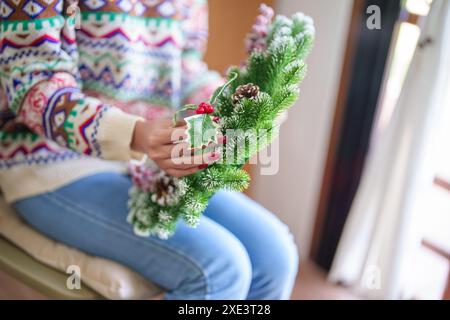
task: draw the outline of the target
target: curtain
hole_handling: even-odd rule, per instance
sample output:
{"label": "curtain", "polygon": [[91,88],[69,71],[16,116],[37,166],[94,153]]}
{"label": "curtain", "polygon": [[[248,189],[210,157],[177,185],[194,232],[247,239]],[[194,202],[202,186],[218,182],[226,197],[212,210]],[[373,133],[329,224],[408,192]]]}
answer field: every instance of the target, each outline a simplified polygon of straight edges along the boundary
{"label": "curtain", "polygon": [[442,110],[450,78],[450,0],[434,0],[420,37],[419,42],[393,115],[387,127],[374,142],[371,147],[358,190],[351,208],[333,263],[329,276],[329,280],[347,285],[366,298],[381,299],[390,299],[407,298],[407,289],[405,277],[408,266],[408,256],[417,240],[413,231],[414,211],[414,203],[420,194],[421,186],[429,177],[423,167],[428,141],[432,135],[433,125]]}

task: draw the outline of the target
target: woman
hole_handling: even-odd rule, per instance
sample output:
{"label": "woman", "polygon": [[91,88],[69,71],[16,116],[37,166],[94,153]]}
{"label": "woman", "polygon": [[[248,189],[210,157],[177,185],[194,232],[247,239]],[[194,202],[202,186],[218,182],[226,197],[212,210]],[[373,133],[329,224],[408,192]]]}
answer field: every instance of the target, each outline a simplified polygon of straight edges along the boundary
{"label": "woman", "polygon": [[147,155],[162,169],[172,176],[181,177],[202,170],[209,163],[179,164],[170,157],[173,146],[171,138],[176,130],[166,116],[173,107],[206,100],[220,82],[220,77],[208,69],[202,60],[207,34],[207,8],[203,0],[84,0],[79,3],[63,0],[2,0],[0,8],[1,19],[0,78],[2,89],[0,184],[5,197],[28,223],[46,235],[91,254],[113,260],[128,266],[165,289],[165,299],[288,299],[296,276],[298,260],[292,239],[286,227],[272,214],[240,193],[220,191],[211,200],[198,228],[190,229],[180,223],[174,236],[167,240],[135,236],[126,221],[128,193],[131,183],[124,170],[125,161]]}

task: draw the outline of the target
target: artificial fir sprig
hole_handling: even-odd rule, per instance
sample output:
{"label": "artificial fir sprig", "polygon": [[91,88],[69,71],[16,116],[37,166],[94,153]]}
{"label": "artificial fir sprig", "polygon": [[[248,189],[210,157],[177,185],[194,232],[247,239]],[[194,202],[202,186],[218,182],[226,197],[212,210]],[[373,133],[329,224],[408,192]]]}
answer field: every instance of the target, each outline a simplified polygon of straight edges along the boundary
{"label": "artificial fir sprig", "polygon": [[[279,131],[275,119],[295,102],[299,94],[298,86],[305,76],[306,66],[304,61],[312,46],[314,38],[314,28],[312,19],[301,13],[294,14],[290,19],[284,16],[277,16],[272,23],[273,10],[263,4],[254,26],[246,41],[248,60],[240,67],[233,67],[228,70],[226,83],[215,91],[209,102],[204,102],[199,105],[187,105],[174,115],[175,124],[180,111],[195,110],[196,115],[185,118],[188,128],[186,141],[191,148],[219,152],[222,156],[222,161],[192,175],[178,179],[171,177],[148,161],[143,164],[131,164],[130,171],[134,184],[130,191],[128,220],[134,227],[135,233],[141,235],[155,234],[161,238],[166,238],[175,231],[179,219],[183,219],[188,226],[197,225],[210,197],[217,191],[223,189],[240,191],[248,187],[250,178],[241,166],[260,150],[269,144]],[[217,145],[217,136],[220,132],[226,142],[221,146]]]}

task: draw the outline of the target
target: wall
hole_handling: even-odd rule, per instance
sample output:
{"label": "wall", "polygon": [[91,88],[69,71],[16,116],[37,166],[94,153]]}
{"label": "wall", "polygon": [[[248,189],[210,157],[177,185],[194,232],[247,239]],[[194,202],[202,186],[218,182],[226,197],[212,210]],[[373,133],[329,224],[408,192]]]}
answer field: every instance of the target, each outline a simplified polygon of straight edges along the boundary
{"label": "wall", "polygon": [[208,2],[209,8],[209,36],[207,52],[206,51],[205,60],[208,64],[209,68],[216,70],[222,73],[231,65],[238,65],[246,56],[244,44],[245,35],[249,32],[257,14],[259,5],[263,3],[273,6],[273,0],[211,0]]}
{"label": "wall", "polygon": [[288,119],[283,125],[280,135],[280,166],[278,174],[271,176],[262,176],[258,175],[259,170],[253,168],[253,179],[251,192],[253,197],[275,213],[288,224],[296,240],[301,255],[305,258],[308,254],[319,196],[334,111],[348,28],[353,1],[349,0],[332,1],[328,0],[277,0],[276,5],[276,13],[289,15],[297,11],[302,11],[314,18],[316,26],[316,41],[314,49],[308,61],[309,69],[307,76],[301,87],[301,96],[295,107],[290,110]]}

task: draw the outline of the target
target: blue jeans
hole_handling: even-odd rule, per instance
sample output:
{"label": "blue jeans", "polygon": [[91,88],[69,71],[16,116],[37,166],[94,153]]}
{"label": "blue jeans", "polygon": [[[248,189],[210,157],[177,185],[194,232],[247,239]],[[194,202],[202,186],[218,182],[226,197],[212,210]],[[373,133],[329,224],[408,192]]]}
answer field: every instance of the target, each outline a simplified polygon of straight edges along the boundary
{"label": "blue jeans", "polygon": [[128,192],[131,182],[127,176],[113,173],[103,173],[80,179],[55,191],[17,201],[13,205],[20,215],[32,226],[46,235],[66,244],[93,255],[116,261],[133,269],[149,280],[165,288],[165,299],[288,299],[295,281],[298,264],[297,250],[287,229],[275,216],[259,205],[240,193],[220,191],[211,199],[198,227],[193,229],[179,223],[176,233],[167,240],[161,240],[155,237],[140,237],[133,234],[132,227],[126,221]]}

